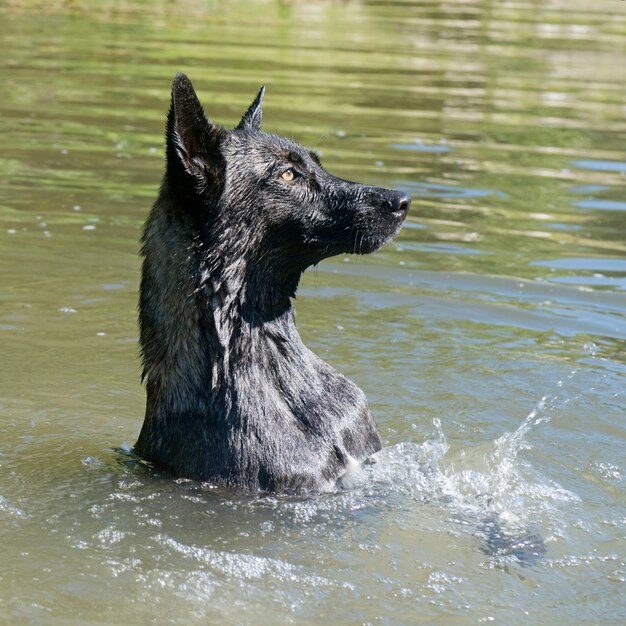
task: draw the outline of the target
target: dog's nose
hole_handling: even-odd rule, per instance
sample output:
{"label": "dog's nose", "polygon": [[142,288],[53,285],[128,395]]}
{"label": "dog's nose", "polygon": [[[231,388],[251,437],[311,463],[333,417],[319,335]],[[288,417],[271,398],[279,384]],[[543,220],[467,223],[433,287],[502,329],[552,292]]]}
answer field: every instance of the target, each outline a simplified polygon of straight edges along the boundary
{"label": "dog's nose", "polygon": [[400,193],[395,193],[390,202],[391,206],[391,210],[394,215],[400,218],[404,218],[408,211],[411,203],[411,199],[408,195]]}

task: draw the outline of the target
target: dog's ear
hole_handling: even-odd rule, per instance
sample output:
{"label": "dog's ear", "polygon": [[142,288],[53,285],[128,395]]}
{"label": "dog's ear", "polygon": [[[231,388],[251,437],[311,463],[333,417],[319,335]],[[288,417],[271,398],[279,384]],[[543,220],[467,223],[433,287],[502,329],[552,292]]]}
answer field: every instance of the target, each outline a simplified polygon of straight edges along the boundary
{"label": "dog's ear", "polygon": [[181,163],[186,171],[203,184],[210,182],[213,166],[217,162],[221,161],[219,146],[225,131],[208,120],[198,99],[191,82],[185,74],[179,72],[173,81],[171,107],[168,115],[167,130],[167,145],[168,165],[176,167],[172,161]]}
{"label": "dog's ear", "polygon": [[262,101],[266,87],[262,86],[255,99],[242,118],[237,128],[238,129],[260,130],[262,118]]}

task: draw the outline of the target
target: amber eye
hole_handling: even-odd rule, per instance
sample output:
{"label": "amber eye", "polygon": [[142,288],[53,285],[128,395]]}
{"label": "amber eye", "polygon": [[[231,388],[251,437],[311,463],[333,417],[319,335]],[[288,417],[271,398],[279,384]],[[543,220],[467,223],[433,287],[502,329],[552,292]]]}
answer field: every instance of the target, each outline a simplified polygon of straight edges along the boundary
{"label": "amber eye", "polygon": [[294,180],[295,176],[296,176],[294,170],[292,169],[288,169],[281,174],[281,178],[284,180],[289,182]]}

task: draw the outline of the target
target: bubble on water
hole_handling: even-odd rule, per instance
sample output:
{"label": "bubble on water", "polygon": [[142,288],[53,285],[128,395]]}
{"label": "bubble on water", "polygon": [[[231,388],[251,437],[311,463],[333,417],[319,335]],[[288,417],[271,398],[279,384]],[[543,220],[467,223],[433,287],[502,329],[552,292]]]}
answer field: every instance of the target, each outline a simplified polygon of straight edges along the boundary
{"label": "bubble on water", "polygon": [[626,569],[619,569],[614,571],[607,575],[607,580],[614,582],[622,583],[626,582]]}
{"label": "bubble on water", "polygon": [[92,456],[86,456],[81,459],[81,461],[84,465],[97,468],[102,467],[103,463],[102,460]]}
{"label": "bubble on water", "polygon": [[623,477],[622,471],[620,467],[610,462],[592,462],[589,466],[587,471],[591,473],[599,476],[606,482],[610,484],[618,484],[622,481]]}
{"label": "bubble on water", "polygon": [[271,532],[275,530],[275,525],[272,521],[267,520],[261,523],[261,530],[264,532]]}
{"label": "bubble on water", "polygon": [[593,342],[586,342],[583,346],[583,351],[593,357],[597,355],[598,350],[598,346]]}
{"label": "bubble on water", "polygon": [[129,536],[133,536],[137,533],[130,531],[121,531],[112,526],[109,526],[98,532],[95,536],[96,540],[103,545],[110,546],[121,542],[125,538]]}
{"label": "bubble on water", "polygon": [[436,593],[445,593],[454,590],[457,585],[466,582],[463,578],[439,571],[435,571],[430,573],[425,587],[432,589]]}

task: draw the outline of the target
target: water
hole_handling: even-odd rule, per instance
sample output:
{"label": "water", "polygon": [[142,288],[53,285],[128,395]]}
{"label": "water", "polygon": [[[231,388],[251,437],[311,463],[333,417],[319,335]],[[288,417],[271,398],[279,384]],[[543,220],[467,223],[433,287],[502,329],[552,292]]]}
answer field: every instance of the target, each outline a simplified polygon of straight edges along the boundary
{"label": "water", "polygon": [[[237,623],[568,623],[620,624],[625,621],[624,417],[626,368],[626,167],[625,136],[626,3],[600,0],[594,3],[390,2],[85,2],[57,3],[0,1],[0,276],[0,624]],[[308,498],[246,496],[156,474],[115,448],[130,448],[142,423],[144,395],[140,385],[135,315],[140,227],[157,190],[162,170],[163,127],[171,80],[179,69],[189,73],[213,120],[234,125],[263,82],[267,87],[263,125],[319,151],[328,170],[352,179],[404,189],[415,198],[408,222],[396,242],[370,258],[336,257],[304,275],[297,302],[299,328],[308,345],[365,389],[387,446],[334,493]]]}

